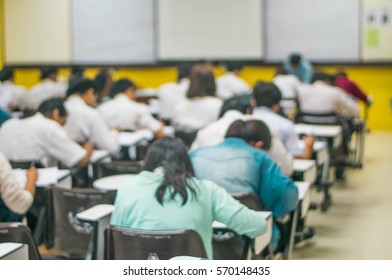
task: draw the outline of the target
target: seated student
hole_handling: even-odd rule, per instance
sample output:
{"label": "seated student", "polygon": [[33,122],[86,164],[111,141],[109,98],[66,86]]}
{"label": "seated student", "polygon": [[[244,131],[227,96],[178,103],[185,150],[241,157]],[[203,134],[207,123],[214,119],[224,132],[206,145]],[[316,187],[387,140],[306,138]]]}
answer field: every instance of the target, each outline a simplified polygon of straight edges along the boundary
{"label": "seated student", "polygon": [[84,75],[85,69],[83,66],[75,65],[71,67],[71,74],[68,80],[68,88],[73,86],[75,83],[84,78]]}
{"label": "seated student", "polygon": [[67,84],[62,82],[58,81],[58,67],[45,67],[41,69],[41,82],[34,86],[27,92],[26,97],[24,101],[26,107],[35,111],[41,103],[46,100],[53,98],[65,98]]}
{"label": "seated student", "polygon": [[13,81],[14,81],[14,69],[9,67],[4,67],[0,72],[0,109],[4,110],[5,112],[9,112],[14,109],[18,109],[23,108],[23,100],[25,97],[27,90],[24,86],[15,85]]}
{"label": "seated student", "polygon": [[131,81],[127,79],[120,79],[113,84],[110,95],[111,95],[112,99],[104,103],[97,108],[98,111],[101,115],[108,126],[122,130],[136,130],[143,128],[150,130],[158,137],[164,136],[162,123],[154,118],[151,114],[146,104],[136,102],[136,85]]}
{"label": "seated student", "polygon": [[209,259],[212,259],[212,221],[222,222],[239,234],[244,234],[254,238],[266,232],[266,221],[258,212],[249,209],[235,200],[222,188],[212,182],[195,178],[193,172],[192,166],[184,144],[180,139],[162,138],[154,142],[149,149],[145,161],[144,170],[118,190],[115,202],[115,206],[110,223],[119,226],[150,230],[181,229],[193,229],[200,235],[203,242]]}
{"label": "seated student", "polygon": [[11,117],[8,113],[8,112],[3,110],[3,109],[0,108],[0,128],[3,124],[3,123],[10,119]]}
{"label": "seated student", "polygon": [[106,150],[114,154],[118,151],[119,145],[116,137],[117,135],[115,131],[111,131],[100,114],[94,107],[96,104],[96,97],[95,92],[96,86],[93,80],[86,79],[82,79],[67,90],[67,94],[68,98],[65,102],[65,106],[69,114],[65,129],[69,136],[78,143],[90,142],[98,149]]}
{"label": "seated student", "polygon": [[241,71],[243,67],[242,63],[234,61],[228,61],[226,65],[227,72],[223,75],[216,79],[217,91],[216,96],[224,100],[228,99],[234,96],[239,95],[246,93],[250,93],[251,89],[247,83],[239,76]]}
{"label": "seated student", "polygon": [[37,113],[30,117],[22,119],[12,119],[6,122],[0,129],[0,150],[9,160],[18,161],[37,161],[48,167],[57,166],[58,161],[70,168],[74,166],[87,166],[93,150],[92,145],[88,143],[83,148],[69,138],[62,126],[66,120],[66,111],[63,105],[63,100],[54,98],[43,102],[39,107]]}
{"label": "seated student", "polygon": [[311,83],[312,78],[313,74],[313,67],[310,61],[301,55],[297,53],[292,53],[289,57],[285,59],[282,66],[286,71],[287,73],[295,75],[301,81],[305,83]]}
{"label": "seated student", "polygon": [[160,102],[160,112],[159,114],[160,118],[166,122],[170,122],[173,114],[173,109],[179,101],[185,99],[187,91],[188,91],[190,83],[189,78],[191,68],[191,64],[185,63],[178,66],[178,74],[177,81],[175,82],[166,83],[160,86],[158,90],[158,98]]}
{"label": "seated student", "polygon": [[[267,149],[270,143],[266,141],[265,134],[268,130],[264,123],[257,120],[252,120],[246,121],[236,120],[229,128],[226,134],[224,141],[216,145],[198,149],[190,153],[190,157],[194,168],[196,177],[198,178],[210,180],[223,187],[230,193],[252,192],[256,193],[265,209],[273,212],[273,216],[278,218],[283,216],[295,209],[298,199],[298,190],[293,181],[282,173],[281,169],[277,165],[265,152],[261,150],[264,145]],[[271,244],[274,251],[278,249],[278,242],[280,237],[278,228],[274,226],[273,237]]]}
{"label": "seated student", "polygon": [[295,131],[293,122],[279,115],[278,113],[280,109],[281,93],[278,87],[272,83],[264,82],[257,82],[253,90],[253,97],[252,102],[254,107],[252,116],[263,121],[267,124],[271,132],[279,137],[290,154],[299,159],[308,159],[312,156],[314,139],[314,136],[306,136],[302,138],[305,143],[305,148],[302,150],[299,145],[299,139]]}
{"label": "seated student", "polygon": [[207,64],[195,64],[192,68],[190,76],[190,86],[185,99],[178,102],[173,111],[172,120],[172,124],[177,131],[192,132],[197,130],[205,126],[218,119],[220,110],[223,102],[219,98],[215,97],[216,88],[212,66]]}
{"label": "seated student", "polygon": [[21,186],[17,181],[13,173],[12,167],[4,155],[0,152],[0,222],[18,222],[22,221],[23,216],[29,209],[33,203],[35,192],[35,185],[38,178],[38,170],[34,167],[28,168],[26,175],[27,179],[26,180],[25,186]]}
{"label": "seated student", "polygon": [[[199,130],[193,143],[190,149],[192,151],[202,147],[215,145],[220,143],[224,140],[227,130],[234,121],[241,119],[249,119],[252,117],[245,114],[250,113],[251,107],[250,103],[251,97],[250,93],[233,97],[225,101],[222,107],[220,119]],[[282,170],[284,174],[289,175],[293,172],[293,156],[287,151],[278,137],[270,134],[270,133],[267,127],[268,133],[262,135],[265,137],[270,137],[271,144],[269,150],[265,145],[263,148],[278,165]]]}
{"label": "seated student", "polygon": [[348,94],[363,102],[363,103],[367,105],[371,105],[372,101],[371,100],[360,88],[355,82],[349,79],[347,73],[343,71],[339,71],[339,72],[335,74],[335,85],[343,90]]}

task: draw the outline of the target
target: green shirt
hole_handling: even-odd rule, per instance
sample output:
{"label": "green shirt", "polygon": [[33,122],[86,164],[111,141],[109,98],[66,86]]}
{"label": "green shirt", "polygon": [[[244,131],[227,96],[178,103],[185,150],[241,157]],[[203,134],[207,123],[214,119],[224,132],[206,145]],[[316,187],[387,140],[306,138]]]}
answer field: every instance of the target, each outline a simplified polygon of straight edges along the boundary
{"label": "green shirt", "polygon": [[212,222],[217,221],[222,222],[239,234],[244,234],[254,238],[266,232],[266,223],[265,219],[261,214],[249,209],[235,200],[222,188],[210,181],[193,178],[189,183],[197,190],[197,199],[188,191],[188,200],[186,204],[182,206],[182,197],[178,194],[173,201],[169,199],[169,191],[165,193],[163,205],[159,204],[155,196],[155,192],[162,182],[164,177],[160,174],[144,171],[126,183],[123,187],[118,190],[115,202],[115,208],[111,218],[111,224],[119,226],[139,229],[154,230],[183,229],[192,229],[199,233],[203,241],[208,257],[212,260]]}

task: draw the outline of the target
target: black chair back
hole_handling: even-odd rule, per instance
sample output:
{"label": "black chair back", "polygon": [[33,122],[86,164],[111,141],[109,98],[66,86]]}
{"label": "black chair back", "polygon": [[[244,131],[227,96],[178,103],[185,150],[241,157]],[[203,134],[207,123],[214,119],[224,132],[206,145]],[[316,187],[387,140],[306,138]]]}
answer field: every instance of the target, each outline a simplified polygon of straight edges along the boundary
{"label": "black chair back", "polygon": [[207,258],[206,252],[201,238],[197,232],[193,230],[146,230],[132,229],[115,226],[109,226],[105,233],[105,259],[116,260],[139,260],[154,259],[167,260],[176,256],[190,256],[203,258]]}
{"label": "black chair back", "polygon": [[141,171],[143,166],[143,162],[141,161],[114,161],[112,162],[99,162],[94,165],[94,180],[97,179],[104,177],[115,175],[126,174],[137,174]]}
{"label": "black chair back", "polygon": [[24,244],[28,245],[29,260],[41,260],[41,256],[38,250],[37,245],[33,237],[32,233],[28,227],[20,223],[13,222],[11,223],[0,223],[0,243],[11,242]]}

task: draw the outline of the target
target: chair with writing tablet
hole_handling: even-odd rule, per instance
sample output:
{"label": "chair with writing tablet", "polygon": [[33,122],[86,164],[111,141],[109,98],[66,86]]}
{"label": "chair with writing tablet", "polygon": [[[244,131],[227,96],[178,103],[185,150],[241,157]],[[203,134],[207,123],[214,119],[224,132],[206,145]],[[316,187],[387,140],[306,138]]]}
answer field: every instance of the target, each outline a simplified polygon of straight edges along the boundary
{"label": "chair with writing tablet", "polygon": [[0,243],[8,243],[8,242],[24,244],[28,246],[28,256],[29,260],[41,260],[41,256],[38,250],[38,248],[32,233],[29,228],[21,223],[13,222],[9,223],[0,223]]}
{"label": "chair with writing tablet", "polygon": [[111,162],[100,162],[96,164],[95,163],[94,169],[95,167],[94,174],[94,180],[97,179],[104,177],[115,175],[128,174],[137,174],[141,171],[143,166],[143,162],[141,161],[113,161]]}
{"label": "chair with writing tablet", "polygon": [[143,230],[127,228],[111,225],[106,229],[105,236],[105,259],[112,260],[144,260],[151,259],[168,260],[177,256],[189,256],[203,258],[207,258],[206,252],[201,238],[196,231],[187,229],[165,230]]}
{"label": "chair with writing tablet", "polygon": [[57,249],[63,257],[71,259],[91,259],[91,256],[93,248],[91,248],[92,228],[91,224],[80,222],[76,217],[77,213],[96,205],[101,204],[114,204],[116,192],[114,191],[101,190],[90,188],[78,188],[66,189],[55,186],[50,189],[50,198],[48,201],[48,222],[51,226],[48,230],[48,238],[47,247]]}

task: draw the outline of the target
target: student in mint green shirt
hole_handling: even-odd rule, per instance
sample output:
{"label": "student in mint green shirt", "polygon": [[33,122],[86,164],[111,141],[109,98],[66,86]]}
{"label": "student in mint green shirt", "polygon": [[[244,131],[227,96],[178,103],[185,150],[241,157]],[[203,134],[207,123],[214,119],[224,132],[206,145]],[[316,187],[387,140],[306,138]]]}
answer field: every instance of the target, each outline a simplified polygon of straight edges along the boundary
{"label": "student in mint green shirt", "polygon": [[192,229],[199,233],[203,241],[208,257],[212,260],[212,221],[222,222],[239,234],[244,234],[254,238],[266,232],[266,220],[260,213],[249,209],[235,200],[224,189],[210,181],[195,179],[192,166],[184,144],[180,139],[162,138],[153,143],[146,156],[144,170],[125,184],[118,192],[115,202],[115,207],[111,220],[111,224],[119,226],[141,229],[152,230],[179,229]]}

